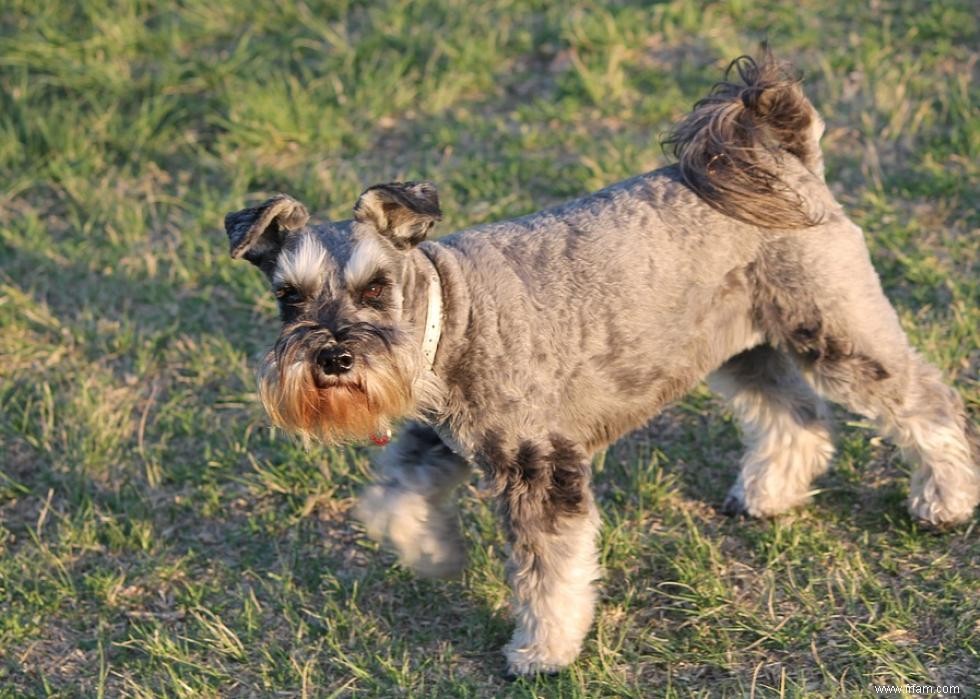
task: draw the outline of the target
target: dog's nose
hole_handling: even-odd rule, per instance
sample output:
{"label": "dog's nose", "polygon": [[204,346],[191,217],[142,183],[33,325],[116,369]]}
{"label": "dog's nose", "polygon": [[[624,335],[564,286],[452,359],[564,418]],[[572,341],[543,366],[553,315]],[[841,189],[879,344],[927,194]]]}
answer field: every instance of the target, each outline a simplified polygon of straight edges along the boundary
{"label": "dog's nose", "polygon": [[336,375],[348,372],[353,367],[354,361],[354,357],[350,351],[340,346],[334,346],[322,350],[317,354],[316,361],[318,365],[324,373]]}

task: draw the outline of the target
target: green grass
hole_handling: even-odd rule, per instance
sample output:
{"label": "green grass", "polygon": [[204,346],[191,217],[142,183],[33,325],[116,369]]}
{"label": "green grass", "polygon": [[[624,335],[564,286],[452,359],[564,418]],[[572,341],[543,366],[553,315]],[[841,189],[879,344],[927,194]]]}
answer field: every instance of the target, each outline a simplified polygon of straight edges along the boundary
{"label": "green grass", "polygon": [[253,392],[255,357],[276,334],[273,304],[259,273],[228,258],[221,216],[271,192],[288,191],[322,216],[344,218],[365,185],[400,178],[428,178],[439,184],[446,216],[442,231],[537,209],[665,163],[657,138],[716,80],[725,61],[769,38],[776,51],[805,70],[810,92],[830,127],[824,142],[830,181],[854,219],[865,228],[876,265],[913,341],[957,385],[974,415],[980,407],[980,268],[978,264],[980,123],[975,72],[980,35],[974,4],[963,1],[632,3],[442,0],[326,3],[9,1],[0,6],[0,697],[449,696],[870,696],[869,684],[959,684],[964,696],[977,696],[980,661],[980,539],[977,524],[941,536],[920,530],[903,511],[908,467],[863,424],[841,414],[840,456],[810,508],[775,522],[733,522],[715,511],[735,473],[740,446],[731,419],[703,388],[606,454],[595,479],[604,514],[602,602],[581,661],[556,678],[505,684],[499,650],[510,632],[499,530],[489,500],[471,487],[462,509],[472,564],[460,582],[434,583],[414,579],[360,533],[347,514],[369,471],[365,449],[311,449],[269,429]]}

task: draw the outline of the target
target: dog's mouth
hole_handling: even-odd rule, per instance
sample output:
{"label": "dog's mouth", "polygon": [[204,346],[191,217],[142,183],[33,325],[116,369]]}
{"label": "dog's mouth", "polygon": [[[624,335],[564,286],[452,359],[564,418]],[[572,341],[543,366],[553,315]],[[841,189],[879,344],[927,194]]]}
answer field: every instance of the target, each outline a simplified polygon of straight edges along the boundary
{"label": "dog's mouth", "polygon": [[310,369],[312,380],[317,389],[324,391],[335,390],[337,389],[365,393],[366,389],[363,379],[360,375],[360,372],[353,372],[342,375],[331,374],[324,371],[321,367],[314,363]]}

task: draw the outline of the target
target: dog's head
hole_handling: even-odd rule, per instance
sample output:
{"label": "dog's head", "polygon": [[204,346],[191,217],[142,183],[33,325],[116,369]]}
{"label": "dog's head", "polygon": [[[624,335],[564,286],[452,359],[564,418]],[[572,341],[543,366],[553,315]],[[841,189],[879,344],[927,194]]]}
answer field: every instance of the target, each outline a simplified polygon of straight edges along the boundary
{"label": "dog's head", "polygon": [[279,305],[282,327],[278,339],[266,355],[259,373],[259,395],[273,422],[287,430],[332,443],[363,439],[386,431],[392,421],[430,406],[435,399],[434,379],[419,343],[425,303],[429,279],[419,272],[419,258],[411,253],[441,216],[436,189],[430,183],[390,183],[370,187],[357,199],[353,219],[311,226],[305,206],[287,195],[279,195],[258,206],[227,214],[225,221],[232,257],[248,259],[266,275]]}

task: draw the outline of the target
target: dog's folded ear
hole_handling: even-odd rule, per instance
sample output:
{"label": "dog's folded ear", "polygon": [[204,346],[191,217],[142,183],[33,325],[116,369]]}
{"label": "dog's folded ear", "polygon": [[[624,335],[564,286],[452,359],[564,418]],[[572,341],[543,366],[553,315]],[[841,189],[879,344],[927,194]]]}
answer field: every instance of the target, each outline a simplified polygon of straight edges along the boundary
{"label": "dog's folded ear", "polygon": [[371,186],[360,195],[353,212],[355,221],[372,226],[398,249],[405,250],[422,242],[431,228],[441,217],[437,191],[434,185],[428,182],[396,182]]}
{"label": "dog's folded ear", "polygon": [[244,258],[256,265],[268,274],[290,232],[302,229],[309,220],[309,215],[304,205],[283,193],[270,198],[261,205],[226,214],[224,222],[230,245],[230,253],[233,258]]}

